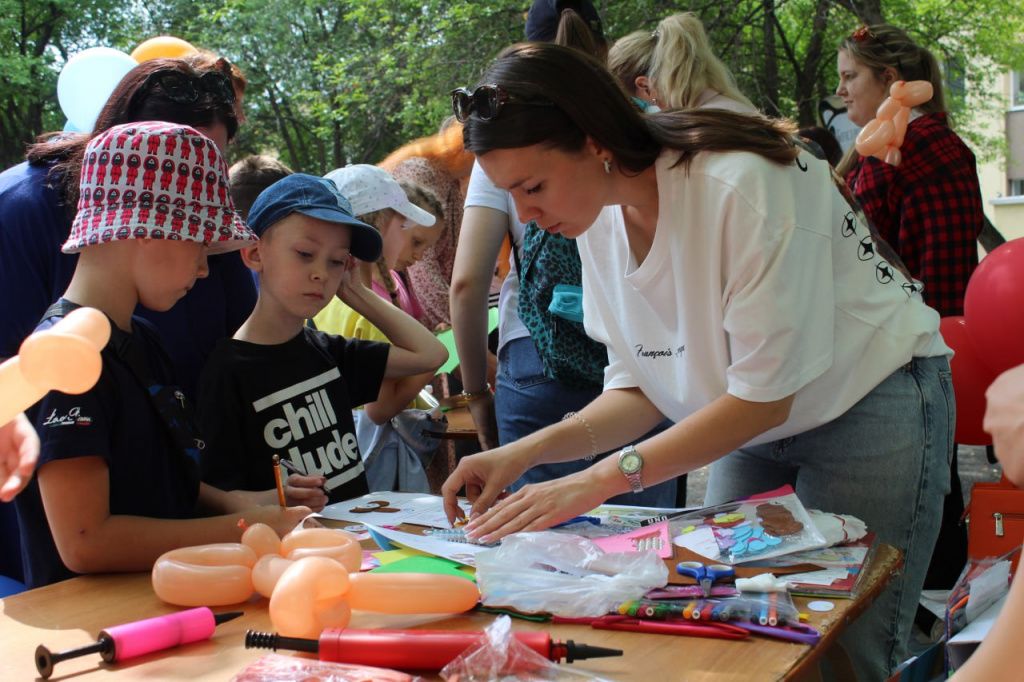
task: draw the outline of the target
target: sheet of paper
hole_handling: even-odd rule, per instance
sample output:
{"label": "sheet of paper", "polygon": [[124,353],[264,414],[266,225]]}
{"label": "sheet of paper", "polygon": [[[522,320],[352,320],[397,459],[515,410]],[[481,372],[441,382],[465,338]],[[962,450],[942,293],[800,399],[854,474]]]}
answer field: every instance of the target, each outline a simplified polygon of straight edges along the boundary
{"label": "sheet of paper", "polygon": [[[443,499],[439,496],[418,493],[386,492],[375,492],[355,499],[328,505],[317,516],[344,521],[351,521],[369,525],[377,525],[396,526],[404,523],[439,528],[446,528],[450,527],[443,509]],[[460,504],[468,516],[470,504],[460,499]]]}
{"label": "sheet of paper", "polygon": [[952,637],[947,646],[947,651],[951,667],[955,669],[963,665],[992,627],[1006,601],[1006,594],[1001,599],[987,609],[961,631]]}
{"label": "sheet of paper", "polygon": [[784,575],[785,579],[791,582],[814,585],[829,586],[836,580],[844,580],[849,577],[849,573],[846,569],[834,568],[824,569],[824,570],[801,573]]}
{"label": "sheet of paper", "polygon": [[695,530],[678,535],[673,539],[673,543],[678,546],[688,549],[709,559],[718,559],[720,555],[720,550],[711,527],[707,526],[698,526]]}
{"label": "sheet of paper", "polygon": [[428,536],[418,535],[367,524],[373,531],[400,545],[445,558],[475,568],[475,555],[489,548],[487,546],[444,540]]}
{"label": "sheet of paper", "polygon": [[668,532],[668,522],[664,521],[657,524],[642,527],[627,533],[593,539],[594,543],[606,552],[635,552],[655,550],[660,558],[672,558],[672,546]]}
{"label": "sheet of paper", "polygon": [[972,622],[992,604],[1007,593],[1009,584],[1011,561],[1004,560],[995,563],[976,578],[970,581],[970,597],[965,607],[967,623]]}

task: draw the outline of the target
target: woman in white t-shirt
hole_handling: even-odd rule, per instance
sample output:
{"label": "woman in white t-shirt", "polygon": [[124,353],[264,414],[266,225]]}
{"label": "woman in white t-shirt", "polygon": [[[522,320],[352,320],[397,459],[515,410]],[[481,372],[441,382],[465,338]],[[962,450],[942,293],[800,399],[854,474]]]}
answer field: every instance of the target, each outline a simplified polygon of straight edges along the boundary
{"label": "woman in white t-shirt", "polygon": [[[613,495],[650,486],[714,461],[706,503],[742,497],[791,483],[806,506],[859,516],[883,541],[905,552],[905,570],[842,639],[862,679],[882,679],[900,662],[948,487],[954,407],[947,348],[938,332],[939,315],[923,304],[915,284],[871,233],[826,164],[796,145],[788,124],[726,111],[677,111],[640,116],[607,71],[597,62],[556,46],[530,44],[510,47],[494,62],[476,90],[455,102],[467,146],[496,185],[511,192],[521,218],[579,241],[583,269],[584,317],[588,333],[609,347],[604,392],[577,416],[503,447],[463,459],[443,488],[449,513],[455,515],[455,494],[464,486],[478,513],[468,526],[470,536],[492,540],[514,531],[542,529],[585,512]],[[576,474],[526,487],[497,502],[499,494],[527,468],[539,462],[564,462],[628,443],[667,416],[675,425]]]}

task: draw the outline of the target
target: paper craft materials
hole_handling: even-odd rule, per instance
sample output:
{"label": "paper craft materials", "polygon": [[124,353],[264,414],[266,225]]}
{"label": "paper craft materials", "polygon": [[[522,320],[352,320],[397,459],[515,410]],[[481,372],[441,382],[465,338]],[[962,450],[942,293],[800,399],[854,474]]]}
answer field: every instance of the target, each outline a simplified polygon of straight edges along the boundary
{"label": "paper craft materials", "polygon": [[593,539],[594,544],[607,552],[654,551],[662,558],[672,558],[672,546],[669,535],[667,520],[656,524],[635,529],[627,533]]}
{"label": "paper craft materials", "polygon": [[415,556],[384,564],[374,569],[371,573],[409,573],[451,575],[475,581],[475,578],[470,569],[460,570],[460,564],[439,557],[429,556]]}
{"label": "paper craft materials", "polygon": [[458,542],[454,542],[429,536],[415,534],[366,524],[376,541],[378,536],[388,544],[394,543],[433,555],[442,557],[461,564],[475,567],[477,554],[488,549],[488,546]]}
{"label": "paper craft materials", "polygon": [[[454,330],[450,328],[436,335],[438,340],[443,344],[448,351],[448,360],[437,370],[436,374],[444,374],[449,373],[457,367],[460,363],[454,338]],[[494,307],[488,309],[488,334],[497,328],[499,320],[498,308]]]}
{"label": "paper craft materials", "polygon": [[484,543],[479,540],[473,539],[468,537],[464,528],[452,528],[450,529],[429,529],[423,534],[436,539],[451,542],[464,543],[492,547],[497,543]]}
{"label": "paper craft materials", "polygon": [[[466,631],[326,629],[320,634],[318,639],[287,637],[278,634],[247,631],[245,639],[245,648],[280,649],[299,651],[316,654],[323,661],[342,661],[346,663],[404,669],[438,671],[483,637],[484,632]],[[579,660],[623,655],[621,650],[576,643],[571,640],[564,643],[552,640],[546,632],[513,632],[516,640],[550,660],[557,662],[564,660],[569,663]]]}
{"label": "paper craft materials", "polygon": [[[443,508],[443,497],[432,495],[425,495],[421,493],[375,492],[358,498],[329,505],[317,515],[321,517],[376,526],[397,526],[403,524],[408,524],[439,528],[449,528],[450,526]],[[459,503],[468,517],[471,505],[461,499]]]}
{"label": "paper craft materials", "polygon": [[817,612],[831,612],[835,607],[833,602],[821,600],[808,602],[807,607],[811,610]]}
{"label": "paper craft materials", "polygon": [[242,611],[214,614],[209,608],[202,607],[107,628],[100,632],[95,643],[74,649],[54,653],[41,644],[35,651],[35,663],[41,679],[49,679],[56,664],[62,661],[98,652],[107,663],[125,660],[188,643],[209,639],[214,633],[216,626],[242,616]]}
{"label": "paper craft materials", "polygon": [[736,588],[741,592],[787,592],[789,588],[789,582],[785,579],[777,578],[768,572],[751,578],[740,578],[735,581]]}

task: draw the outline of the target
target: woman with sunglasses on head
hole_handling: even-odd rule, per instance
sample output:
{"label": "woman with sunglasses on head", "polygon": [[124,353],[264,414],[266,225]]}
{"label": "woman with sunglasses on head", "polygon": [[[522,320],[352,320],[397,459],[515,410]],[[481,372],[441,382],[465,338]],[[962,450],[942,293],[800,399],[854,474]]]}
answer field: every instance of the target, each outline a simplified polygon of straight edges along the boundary
{"label": "woman with sunglasses on head", "polygon": [[[86,145],[92,137],[116,125],[135,121],[158,120],[191,125],[215,142],[222,152],[237,132],[237,94],[244,89],[245,79],[226,61],[201,52],[186,59],[156,59],[138,65],[121,80],[100,113],[92,134],[46,135],[28,149],[27,161],[0,174],[0,318],[6,322],[0,335],[0,358],[15,355],[22,340],[32,331],[49,304],[67,287],[78,257],[61,253],[60,246],[67,238],[78,201],[78,178]],[[218,339],[231,335],[250,313],[256,297],[252,278],[235,253],[211,257],[209,278],[199,280],[193,290],[171,309],[163,314],[140,308],[139,314],[153,322],[159,330],[187,395],[194,395],[198,376],[206,357]],[[125,149],[98,161],[112,177],[123,173],[152,178],[152,190],[127,201],[153,205],[153,210],[175,209],[161,202],[161,185],[186,181],[191,188],[196,178],[179,178],[178,170],[153,167],[155,159],[144,149]]]}
{"label": "woman with sunglasses on head", "polygon": [[[588,333],[607,344],[609,357],[602,394],[578,413],[591,437],[569,422],[558,423],[504,447],[464,458],[442,488],[449,516],[456,516],[455,494],[463,488],[475,504],[467,534],[489,542],[515,531],[543,529],[588,511],[615,494],[643,488],[713,462],[706,501],[709,505],[792,484],[806,506],[861,517],[880,539],[904,552],[906,569],[843,638],[863,680],[882,679],[905,655],[905,640],[935,536],[948,474],[954,408],[947,349],[938,332],[938,315],[923,302],[896,263],[888,261],[833,179],[828,165],[796,145],[788,123],[725,111],[685,110],[641,115],[601,64],[558,46],[532,44],[509,47],[490,67],[473,97],[455,102],[464,123],[466,145],[496,185],[511,192],[521,219],[536,220],[545,230],[578,239],[583,266],[584,316]],[[528,468],[540,462],[565,462],[632,442],[665,417],[673,426],[575,474],[525,487],[499,501],[499,495]]]}
{"label": "woman with sunglasses on head", "polygon": [[654,31],[636,31],[617,40],[608,53],[608,68],[644,112],[684,108],[715,108],[747,113],[757,113],[757,109],[740,91],[727,67],[712,51],[710,41],[700,19],[690,11],[663,18]]}
{"label": "woman with sunglasses on head", "polygon": [[[523,245],[538,234],[526,224],[531,220],[518,215],[509,192],[496,186],[477,163],[471,175],[451,288],[452,321],[460,362],[465,398],[476,425],[481,446],[486,449],[516,441],[565,418],[584,434],[587,427],[573,414],[600,394],[600,375],[606,360],[602,355],[600,365],[587,358],[585,363],[599,379],[592,386],[575,385],[548,375],[538,347],[522,316],[520,265],[530,262]],[[590,2],[535,1],[527,18],[526,34],[529,40],[551,41],[602,60],[607,50],[598,15]],[[493,394],[486,378],[488,281],[505,236],[510,237],[515,253],[510,258],[514,266],[503,283],[499,299],[498,362],[496,386]],[[542,464],[525,472],[514,486],[555,479],[591,465],[594,458],[607,454],[604,450],[593,449],[586,460]],[[674,480],[636,495],[631,493],[615,502],[651,506],[673,506],[676,495]],[[474,95],[463,89],[452,94],[455,102]],[[579,273],[578,255],[575,269]]]}
{"label": "woman with sunglasses on head", "polygon": [[[911,111],[898,167],[872,157],[862,157],[852,147],[837,167],[882,238],[894,248],[914,278],[922,283],[924,301],[944,316],[962,315],[966,285],[978,262],[977,240],[985,220],[974,154],[951,128],[945,102],[942,75],[935,57],[928,50],[915,44],[903,30],[889,25],[862,26],[844,39],[838,48],[839,95],[846,105],[850,120],[861,127],[871,121],[895,80],[931,82],[934,97]],[[951,488],[944,505],[939,538],[924,586],[929,589],[949,589],[956,581],[967,555],[966,529],[961,520],[965,508],[955,449],[951,463]],[[929,619],[922,608],[921,618]]]}

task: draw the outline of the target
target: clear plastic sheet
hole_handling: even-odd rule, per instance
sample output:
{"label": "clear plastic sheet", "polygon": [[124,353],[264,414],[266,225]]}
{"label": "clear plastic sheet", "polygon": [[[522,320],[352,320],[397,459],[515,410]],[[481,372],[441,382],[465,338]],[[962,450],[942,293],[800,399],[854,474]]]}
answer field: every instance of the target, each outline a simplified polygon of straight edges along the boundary
{"label": "clear plastic sheet", "polygon": [[589,539],[565,533],[545,531],[533,533],[518,533],[505,538],[500,547],[476,554],[477,582],[481,592],[481,601],[486,606],[508,606],[524,612],[546,612],[565,617],[597,617],[605,614],[624,602],[639,598],[651,589],[664,586],[668,579],[668,570],[664,562],[653,552],[606,553]]}
{"label": "clear plastic sheet", "polygon": [[511,622],[509,616],[499,616],[485,631],[479,643],[469,648],[441,670],[440,675],[447,682],[557,682],[566,681],[577,682],[587,680],[606,682],[605,679],[582,670],[554,663],[512,637]]}

